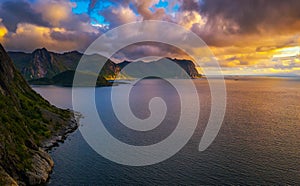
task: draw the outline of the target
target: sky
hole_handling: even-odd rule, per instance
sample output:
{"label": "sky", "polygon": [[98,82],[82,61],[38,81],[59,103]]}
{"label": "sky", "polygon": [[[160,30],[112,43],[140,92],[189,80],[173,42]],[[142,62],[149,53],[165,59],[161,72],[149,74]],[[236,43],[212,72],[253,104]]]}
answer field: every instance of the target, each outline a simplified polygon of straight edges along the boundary
{"label": "sky", "polygon": [[[171,22],[180,25],[196,34],[205,41],[215,56],[223,70],[224,74],[241,75],[271,74],[286,75],[300,75],[300,0],[294,0],[0,0],[0,41],[7,50],[31,52],[37,48],[44,47],[51,51],[62,52],[76,50],[83,52],[98,37],[112,29],[127,23],[146,20],[159,20]],[[171,46],[150,42],[127,47],[114,56],[116,61],[133,60],[148,56],[156,56],[178,58],[187,58],[186,54]],[[171,36],[182,37],[175,32],[170,32]]]}

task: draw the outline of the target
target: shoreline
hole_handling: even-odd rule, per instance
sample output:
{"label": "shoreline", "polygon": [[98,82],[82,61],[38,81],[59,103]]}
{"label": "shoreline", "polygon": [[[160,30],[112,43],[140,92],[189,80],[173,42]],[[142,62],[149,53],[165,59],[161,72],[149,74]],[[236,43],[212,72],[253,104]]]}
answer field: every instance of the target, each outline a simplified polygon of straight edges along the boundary
{"label": "shoreline", "polygon": [[83,117],[81,113],[67,109],[74,114],[73,115],[70,119],[69,124],[63,127],[49,138],[49,139],[44,140],[41,144],[41,149],[47,152],[48,152],[53,148],[59,146],[59,143],[63,143],[67,138],[69,134],[74,132],[78,129],[79,125],[79,119]]}
{"label": "shoreline", "polygon": [[[63,126],[62,127],[61,129],[56,132],[48,139],[44,140],[32,156],[32,169],[27,171],[25,175],[27,179],[27,183],[30,185],[41,185],[45,184],[49,181],[50,177],[51,172],[52,173],[54,165],[54,162],[49,152],[52,148],[59,146],[59,143],[62,143],[67,139],[68,135],[74,132],[78,129],[79,125],[79,120],[83,117],[81,113],[75,111],[69,110],[72,114],[69,121],[67,125]],[[23,183],[19,181],[19,185],[23,185]],[[24,185],[26,185],[25,182]]]}

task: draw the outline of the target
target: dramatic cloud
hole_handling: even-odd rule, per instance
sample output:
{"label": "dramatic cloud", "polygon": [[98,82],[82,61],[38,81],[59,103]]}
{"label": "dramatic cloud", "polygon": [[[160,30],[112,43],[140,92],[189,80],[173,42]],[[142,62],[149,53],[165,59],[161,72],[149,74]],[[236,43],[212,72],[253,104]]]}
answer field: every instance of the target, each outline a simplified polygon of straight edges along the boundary
{"label": "dramatic cloud", "polygon": [[39,2],[35,5],[35,11],[40,13],[42,16],[43,20],[45,20],[51,24],[51,25],[56,27],[62,25],[60,24],[64,21],[70,20],[70,19],[72,15],[72,9],[74,6],[75,5],[70,2],[69,2],[61,0],[45,0],[41,1],[37,1]]}
{"label": "dramatic cloud", "polygon": [[196,0],[181,0],[182,6],[181,4],[180,10],[185,11],[198,11],[200,10],[200,6],[198,1]]}
{"label": "dramatic cloud", "polygon": [[[276,73],[282,71],[289,73],[300,73],[299,65],[300,60],[297,49],[300,45],[300,0],[294,0],[11,0],[2,0],[0,4],[0,41],[9,50],[16,50],[31,51],[39,47],[45,47],[51,50],[58,51],[77,50],[84,51],[88,45],[103,33],[120,25],[136,21],[149,20],[162,20],[178,24],[198,35],[207,43],[226,73],[265,73],[269,72]],[[132,59],[149,56],[165,56],[181,58],[189,58],[185,53],[169,45],[147,42],[128,46],[117,53],[114,58],[119,60]],[[175,31],[168,31],[167,37],[176,39],[185,37]],[[129,31],[123,37],[130,37],[133,31]],[[156,28],[154,34],[161,34]],[[113,44],[105,43],[108,47]],[[210,66],[208,61],[205,66]]]}
{"label": "dramatic cloud", "polygon": [[132,22],[137,21],[139,20],[137,16],[134,13],[129,7],[125,7],[121,6],[120,7],[114,8],[112,7],[102,11],[99,14],[106,18],[104,19],[112,24],[109,25],[111,26],[109,27],[113,28],[120,25]]}
{"label": "dramatic cloud", "polygon": [[164,18],[165,14],[165,10],[162,8],[157,8],[153,11],[152,11],[148,8],[152,7],[160,1],[157,0],[137,0],[134,2],[138,12],[144,19],[145,20],[162,20]]}
{"label": "dramatic cloud", "polygon": [[128,60],[137,60],[140,58],[144,58],[148,56],[155,56],[162,57],[169,56],[173,58],[182,58],[189,59],[190,57],[184,52],[178,48],[175,47],[170,45],[161,43],[153,42],[142,42],[136,44],[130,45],[117,52],[113,57],[119,61]]}
{"label": "dramatic cloud", "polygon": [[4,37],[8,32],[7,28],[3,25],[2,20],[1,18],[0,21],[0,42],[3,42]]}
{"label": "dramatic cloud", "polygon": [[241,1],[235,0],[204,0],[201,4],[201,13],[207,17],[209,24],[222,23],[222,22],[218,20],[223,20],[225,27],[232,27],[229,23],[233,23],[237,25],[239,29],[232,29],[239,33],[245,34],[254,33],[271,32],[282,33],[288,31],[293,31],[291,32],[299,31],[300,27],[299,21],[300,17],[300,1],[296,0],[252,0],[245,0]]}
{"label": "dramatic cloud", "polygon": [[83,50],[96,38],[100,35],[100,31],[90,24],[90,17],[85,13],[78,15],[73,13],[72,10],[75,6],[75,4],[66,0],[38,0],[34,3],[30,3],[26,1],[6,1],[0,5],[1,7],[0,17],[3,23],[0,22],[0,41],[10,50],[21,50],[29,52],[37,48],[45,47],[51,50],[57,51],[76,50]]}
{"label": "dramatic cloud", "polygon": [[31,5],[27,2],[22,0],[17,1],[12,0],[14,1],[6,1],[1,4],[0,5],[0,18],[2,18],[3,22],[3,23],[7,28],[10,31],[15,31],[18,23],[28,23],[35,24],[41,26],[50,26],[49,22],[46,21],[42,19],[42,14],[35,11]]}
{"label": "dramatic cloud", "polygon": [[[182,11],[184,12],[179,12],[176,16],[177,23],[183,26],[188,29],[192,29],[196,25],[199,27],[203,27],[206,23],[206,19],[203,18],[198,12],[194,11]],[[194,30],[195,34],[196,33],[198,32]]]}

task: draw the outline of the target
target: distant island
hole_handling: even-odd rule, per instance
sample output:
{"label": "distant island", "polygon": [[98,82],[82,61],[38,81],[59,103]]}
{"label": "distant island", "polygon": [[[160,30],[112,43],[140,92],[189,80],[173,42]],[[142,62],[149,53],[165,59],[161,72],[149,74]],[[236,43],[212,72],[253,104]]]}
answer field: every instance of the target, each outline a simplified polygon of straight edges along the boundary
{"label": "distant island", "polygon": [[19,72],[15,67],[11,59],[0,43],[0,135],[0,185],[36,185],[45,183],[48,179],[49,175],[52,170],[54,163],[51,157],[45,150],[49,149],[59,141],[63,141],[68,133],[74,131],[78,126],[73,111],[60,109],[52,105],[33,90],[31,88]]}
{"label": "distant island", "polygon": [[[17,68],[28,82],[33,85],[49,85],[72,86],[74,74],[77,66],[83,54],[76,51],[66,52],[61,54],[59,53],[51,52],[44,48],[40,49],[37,49],[31,53],[17,52],[8,52],[8,54],[12,59]],[[177,78],[185,78],[184,71],[191,78],[199,78],[202,76],[198,72],[194,63],[189,60],[185,60],[165,58],[156,61],[146,62],[141,61],[135,62],[125,61],[120,63],[116,63],[107,58],[97,54],[85,56],[91,62],[91,69],[95,66],[93,63],[102,63],[103,67],[97,78],[96,86],[108,86],[112,85],[111,81],[115,80],[117,76],[122,79],[129,79],[143,77],[143,75],[151,73],[151,70],[155,70],[156,73],[161,74],[162,77]],[[87,79],[95,78],[96,74],[84,74],[84,72],[78,72]],[[170,71],[170,62],[174,62],[182,68],[172,69]],[[132,64],[133,68],[130,70],[124,69],[128,64]]]}

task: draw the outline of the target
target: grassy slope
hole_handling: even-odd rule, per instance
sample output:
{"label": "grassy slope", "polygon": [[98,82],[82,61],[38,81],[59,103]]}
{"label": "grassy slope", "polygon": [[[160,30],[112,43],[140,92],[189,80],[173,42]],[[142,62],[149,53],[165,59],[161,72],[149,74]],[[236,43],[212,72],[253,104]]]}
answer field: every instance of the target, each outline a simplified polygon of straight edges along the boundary
{"label": "grassy slope", "polygon": [[32,156],[36,153],[41,142],[52,135],[56,131],[68,124],[68,123],[73,114],[69,111],[59,109],[51,105],[39,95],[32,90],[18,71],[16,71],[11,60],[6,53],[0,44],[0,135],[0,184],[8,180],[7,174],[18,181],[27,182],[26,172],[30,171],[32,167]]}

